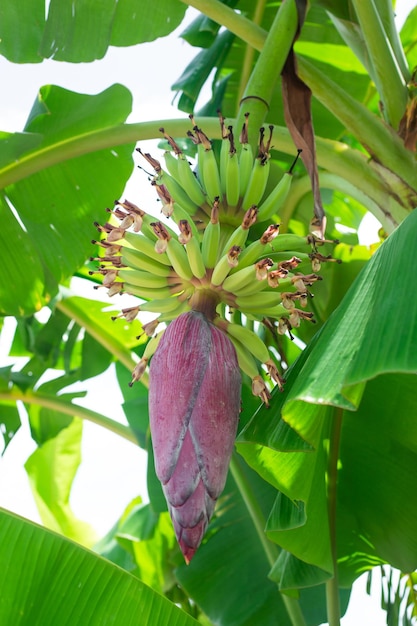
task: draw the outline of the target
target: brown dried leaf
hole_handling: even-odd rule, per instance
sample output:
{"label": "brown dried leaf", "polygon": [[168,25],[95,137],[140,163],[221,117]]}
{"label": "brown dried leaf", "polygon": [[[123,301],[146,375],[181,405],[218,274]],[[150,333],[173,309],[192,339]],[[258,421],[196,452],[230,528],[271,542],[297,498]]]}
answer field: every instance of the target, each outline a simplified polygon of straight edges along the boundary
{"label": "brown dried leaf", "polygon": [[403,139],[406,148],[411,151],[416,152],[417,136],[417,97],[414,97],[407,105],[404,115],[400,121],[398,132],[399,136]]}
{"label": "brown dried leaf", "polygon": [[[297,148],[302,149],[301,157],[310,176],[314,200],[314,216],[311,223],[312,230],[319,238],[324,238],[326,220],[320,194],[313,121],[311,114],[311,90],[300,78],[297,73],[295,54],[291,48],[282,72],[282,89],[285,120],[289,131]],[[298,0],[297,5],[299,20],[299,28],[296,34],[294,41],[298,38],[301,26],[304,20],[306,9],[305,2]]]}

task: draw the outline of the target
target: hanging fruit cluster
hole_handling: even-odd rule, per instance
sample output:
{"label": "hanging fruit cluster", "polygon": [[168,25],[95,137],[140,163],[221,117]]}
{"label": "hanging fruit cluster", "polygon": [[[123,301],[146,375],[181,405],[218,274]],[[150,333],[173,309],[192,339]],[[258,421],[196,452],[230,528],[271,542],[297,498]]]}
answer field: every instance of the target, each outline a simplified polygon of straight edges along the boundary
{"label": "hanging fruit cluster", "polygon": [[[245,325],[232,321],[230,311],[240,311],[246,319],[273,324],[279,334],[289,333],[304,320],[314,321],[312,313],[307,311],[309,287],[321,278],[317,273],[322,262],[334,260],[319,253],[316,247],[324,242],[315,238],[279,233],[279,225],[270,222],[283,205],[290,190],[292,173],[286,173],[275,188],[264,198],[269,176],[273,127],[260,130],[258,152],[254,156],[248,140],[248,115],[240,135],[238,151],[233,131],[220,116],[223,139],[218,160],[208,136],[194,123],[187,136],[197,147],[197,168],[193,170],[186,156],[172,137],[160,128],[171,149],[165,153],[166,170],[151,155],[140,152],[155,172],[152,183],[161,201],[162,212],[173,225],[159,221],[129,201],[117,202],[111,213],[113,219],[103,225],[95,224],[104,237],[96,243],[104,249],[98,271],[109,294],[129,293],[142,299],[137,306],[122,310],[120,315],[130,321],[143,311],[156,313],[155,319],[143,326],[150,338],[142,358],[133,371],[132,383],[141,378],[151,357],[149,395],[151,431],[155,450],[156,470],[165,492],[179,543],[188,563],[202,539],[216,501],[223,489],[238,422],[240,406],[240,369],[252,379],[252,391],[268,405],[270,393],[265,373],[282,389],[285,382],[274,358],[258,334]],[[264,222],[260,237],[251,237],[251,228]],[[169,323],[167,330],[155,334],[160,322]],[[299,271],[307,265],[307,274]]]}

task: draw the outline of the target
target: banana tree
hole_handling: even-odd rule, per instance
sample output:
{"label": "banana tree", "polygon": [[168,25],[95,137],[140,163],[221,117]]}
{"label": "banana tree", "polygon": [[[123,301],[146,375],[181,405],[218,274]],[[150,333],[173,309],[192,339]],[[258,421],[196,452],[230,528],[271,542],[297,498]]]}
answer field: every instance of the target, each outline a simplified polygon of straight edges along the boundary
{"label": "banana tree", "polygon": [[[46,18],[43,3],[28,0],[19,12],[10,0],[1,9],[0,52],[12,62],[33,63],[52,56],[56,61],[87,62],[102,57],[109,46],[137,45],[166,35],[182,22],[188,4],[200,12],[181,35],[200,51],[173,85],[184,119],[125,123],[132,103],[128,90],[118,84],[93,97],[50,86],[42,87],[22,133],[1,133],[0,174],[4,276],[0,288],[0,313],[18,320],[10,356],[28,356],[25,367],[0,369],[1,420],[5,449],[20,426],[19,404],[23,404],[38,449],[25,464],[44,524],[60,536],[3,512],[0,523],[15,550],[1,550],[7,602],[0,606],[3,621],[46,623],[77,608],[80,620],[103,623],[301,624],[340,623],[354,581],[362,572],[387,564],[401,571],[406,582],[387,602],[403,623],[414,623],[416,558],[414,473],[416,465],[415,376],[417,372],[417,302],[413,288],[417,198],[415,65],[416,8],[398,33],[391,2],[351,0],[271,3],[165,0],[136,2],[74,3],[73,10],[52,0]],[[92,421],[148,450],[148,505],[133,501],[113,530],[87,553],[60,535],[92,547],[91,533],[74,516],[69,505],[71,483],[78,466],[82,419]],[[128,427],[76,404],[67,386],[99,375],[115,361]],[[141,199],[123,199],[123,188],[133,169],[132,155],[137,142],[164,216],[151,216],[141,208]],[[120,312],[76,292],[74,277],[114,296],[122,291],[134,298]],[[359,245],[358,228],[368,211],[381,222],[380,240],[371,248]],[[101,606],[97,589],[105,596],[104,578],[118,581],[118,591]],[[206,81],[211,80],[211,99],[196,112],[197,97]],[[58,558],[67,596],[51,585]],[[141,141],[160,138],[155,154],[141,150]],[[88,566],[93,574],[84,581],[76,573]],[[23,593],[19,571],[31,573]],[[42,323],[37,312],[47,309],[50,317]],[[241,414],[237,395],[241,375]],[[146,323],[143,312],[156,315]]]}

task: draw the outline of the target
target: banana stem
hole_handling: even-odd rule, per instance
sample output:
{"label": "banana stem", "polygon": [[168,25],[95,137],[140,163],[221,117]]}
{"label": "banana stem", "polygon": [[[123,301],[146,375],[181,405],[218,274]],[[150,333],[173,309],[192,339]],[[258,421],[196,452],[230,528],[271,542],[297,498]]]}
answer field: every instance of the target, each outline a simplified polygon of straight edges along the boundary
{"label": "banana stem", "polygon": [[[412,189],[416,189],[417,168],[413,154],[405,148],[398,136],[390,129],[384,126],[378,118],[374,115],[362,104],[356,101],[348,94],[313,65],[302,58],[298,56],[298,68],[300,77],[306,82],[320,102],[341,121],[352,134],[375,155],[378,161],[393,172],[401,173],[401,177]],[[224,26],[256,50],[261,51],[267,38],[266,31],[216,0],[180,0],[187,4],[193,6],[218,23]]]}
{"label": "banana stem", "polygon": [[[120,145],[132,143],[132,147],[139,140],[160,139],[159,127],[169,127],[175,136],[186,136],[187,131],[191,128],[189,119],[174,120],[164,119],[155,121],[132,124],[119,124],[100,130],[80,134],[33,152],[24,155],[0,169],[0,189],[56,164],[85,154]],[[213,139],[221,139],[221,134],[217,118],[203,118],[204,129]]]}
{"label": "banana stem", "polygon": [[334,577],[326,581],[326,602],[328,625],[331,626],[340,626],[340,610],[339,599],[338,594],[339,592],[336,579]]}
{"label": "banana stem", "polygon": [[[381,193],[375,194],[375,190],[368,190],[372,195],[368,194],[348,180],[337,174],[326,172],[320,172],[319,176],[320,182],[320,188],[325,189],[337,190],[351,197],[359,202],[369,210],[378,220],[387,233],[391,233],[407,215],[408,212],[400,206],[395,207],[394,212],[387,210],[387,192],[381,190]],[[306,194],[311,193],[311,182],[307,175],[293,181],[291,188],[291,193],[279,213],[280,221],[280,232],[283,233],[287,231],[289,222],[296,208],[301,200]]]}
{"label": "banana stem", "polygon": [[405,81],[373,0],[366,2],[362,0],[351,0],[356,12],[367,49],[373,71],[373,79],[375,83],[383,104],[383,113],[387,120],[396,130],[405,111],[408,94]]}
{"label": "banana stem", "polygon": [[337,488],[338,464],[343,414],[343,409],[335,408],[332,418],[329,453],[327,471],[327,494],[330,543],[333,566],[333,578],[326,582],[326,596],[327,610],[329,626],[340,626],[340,609],[337,566],[337,545],[336,528],[337,506]]}
{"label": "banana stem", "polygon": [[0,400],[7,402],[14,403],[18,401],[28,404],[33,404],[63,413],[72,417],[77,416],[103,427],[112,432],[137,445],[138,442],[133,432],[129,427],[109,418],[84,407],[66,401],[55,395],[53,396],[32,391],[28,391],[24,392],[14,386],[12,390],[5,392],[0,392]]}
{"label": "banana stem", "polygon": [[345,125],[347,129],[351,132],[384,167],[397,174],[412,189],[416,189],[417,169],[413,153],[405,148],[403,142],[394,131],[382,123],[380,119],[330,79],[327,75],[305,59],[300,57],[297,62],[300,76],[309,86],[317,99]]}
{"label": "banana stem", "polygon": [[[239,82],[236,115],[239,113],[239,104],[242,98],[252,70],[255,51],[252,46],[246,45],[245,53]],[[266,2],[266,0],[259,0],[256,5],[252,20],[253,24],[260,25],[264,13]]]}
{"label": "banana stem", "polygon": [[240,107],[235,127],[236,132],[239,132],[244,122],[245,113],[250,113],[249,136],[249,142],[255,151],[257,144],[259,127],[262,125],[268,112],[275,86],[283,68],[294,39],[298,26],[298,15],[295,0],[283,0],[277,12],[254,68],[248,81],[240,103]]}
{"label": "banana stem", "polygon": [[253,47],[256,50],[261,50],[266,36],[265,30],[255,24],[249,19],[239,14],[218,0],[179,0],[185,4],[193,7],[217,23],[223,26]]}
{"label": "banana stem", "polygon": [[242,498],[247,508],[264,551],[270,566],[272,567],[278,557],[279,553],[277,546],[268,540],[264,532],[266,521],[257,500],[243,471],[240,460],[234,451],[230,464],[230,468],[233,478],[237,485]]}
{"label": "banana stem", "polygon": [[[278,547],[267,539],[264,531],[266,522],[258,501],[245,475],[239,458],[236,452],[234,452],[230,464],[230,470],[251,518],[269,564],[272,567],[278,557],[279,552]],[[281,597],[291,620],[293,626],[307,626],[297,599],[281,593]]]}
{"label": "banana stem", "polygon": [[[374,0],[374,8],[385,32],[389,43],[395,56],[395,60],[399,67],[404,80],[407,84],[410,79],[410,73],[407,61],[395,23],[392,0]],[[329,9],[328,13],[340,35],[362,63],[367,69],[369,73],[373,74],[372,62],[369,56],[363,34],[358,27],[356,22],[350,22],[336,16]]]}
{"label": "banana stem", "polygon": [[[81,326],[99,343],[104,347],[126,367],[129,371],[133,370],[136,364],[132,357],[131,352],[113,337],[102,332],[96,326],[87,314],[73,301],[69,298],[64,298],[56,302],[56,307],[71,319],[75,321]],[[139,381],[146,387],[148,387],[148,374],[145,372]]]}
{"label": "banana stem", "polygon": [[[391,172],[385,172],[384,168],[372,162],[368,162],[363,154],[343,143],[316,137],[317,156],[319,164],[330,172],[341,177],[371,199],[386,216],[387,221],[391,220],[394,227],[403,220],[414,206],[417,195],[416,185],[417,171],[415,164],[414,184],[411,188],[393,174],[392,178],[396,189],[391,189],[390,180],[385,181],[383,177],[386,173],[390,176]],[[164,119],[142,123],[117,125],[102,130],[80,135],[38,151],[27,154],[0,170],[0,189],[53,165],[84,154],[132,142],[159,138],[158,127],[167,126],[175,136],[185,136],[189,126],[189,120],[175,119]],[[294,155],[294,144],[286,128],[274,126],[274,138],[279,144],[281,152]],[[198,122],[209,136],[216,139],[221,139],[220,127],[217,118],[198,118]],[[403,156],[397,151],[397,164],[400,168],[399,161],[405,167],[408,155]],[[373,212],[372,204],[365,204],[369,210]],[[390,133],[391,147],[395,138]],[[400,169],[402,176],[405,169]]]}
{"label": "banana stem", "polygon": [[129,369],[133,369],[136,364],[131,355],[130,351],[128,350],[114,338],[101,332],[85,312],[70,298],[64,298],[56,302],[56,308],[75,321],[81,326],[97,341],[102,345],[121,362]]}
{"label": "banana stem", "polygon": [[407,61],[401,42],[395,21],[395,14],[393,8],[393,4],[392,0],[374,0],[376,10],[381,20],[382,24],[391,46],[405,82],[408,83],[411,77]]}

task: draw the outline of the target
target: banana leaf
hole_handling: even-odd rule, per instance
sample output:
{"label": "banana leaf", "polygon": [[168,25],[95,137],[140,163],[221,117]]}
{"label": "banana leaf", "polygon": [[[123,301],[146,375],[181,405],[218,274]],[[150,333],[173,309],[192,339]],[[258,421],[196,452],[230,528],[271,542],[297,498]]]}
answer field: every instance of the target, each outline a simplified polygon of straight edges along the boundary
{"label": "banana leaf", "polygon": [[100,626],[152,626],[156,623],[161,626],[189,626],[198,623],[166,599],[152,590],[139,580],[103,558],[52,532],[1,509],[0,514],[0,532],[2,539],[2,548],[0,552],[0,582],[2,590],[2,600],[0,604],[0,622],[4,624],[44,626],[79,624],[88,624]]}

